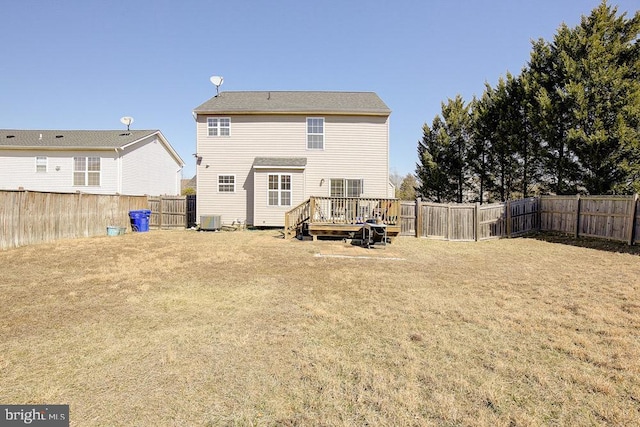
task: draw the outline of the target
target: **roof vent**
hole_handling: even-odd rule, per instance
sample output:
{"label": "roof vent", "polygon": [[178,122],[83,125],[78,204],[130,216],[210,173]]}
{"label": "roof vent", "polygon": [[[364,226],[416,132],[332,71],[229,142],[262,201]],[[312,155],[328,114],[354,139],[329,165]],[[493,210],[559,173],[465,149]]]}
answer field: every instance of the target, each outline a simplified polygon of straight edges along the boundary
{"label": "roof vent", "polygon": [[130,136],[131,134],[130,132],[127,132],[119,134],[119,136]]}
{"label": "roof vent", "polygon": [[16,136],[14,135],[6,135],[6,138],[13,138]]}
{"label": "roof vent", "polygon": [[58,138],[63,138],[63,135],[56,135],[55,138],[60,139]]}

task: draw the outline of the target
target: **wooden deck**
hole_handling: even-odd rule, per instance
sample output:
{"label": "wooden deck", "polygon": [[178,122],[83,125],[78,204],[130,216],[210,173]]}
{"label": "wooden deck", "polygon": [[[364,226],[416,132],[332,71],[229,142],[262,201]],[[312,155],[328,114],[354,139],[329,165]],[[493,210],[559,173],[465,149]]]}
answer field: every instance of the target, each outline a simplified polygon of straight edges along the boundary
{"label": "wooden deck", "polygon": [[344,198],[322,197],[313,197],[289,211],[285,217],[285,237],[290,238],[303,234],[310,235],[315,241],[318,237],[327,236],[350,238],[357,238],[362,236],[364,223],[371,220],[376,219],[386,225],[387,237],[391,239],[399,235],[401,230],[400,219],[400,203],[398,199],[376,198]]}
{"label": "wooden deck", "polygon": [[[355,238],[361,238],[363,235],[363,230],[364,224],[343,224],[321,223],[310,223],[308,227],[308,233],[315,241],[319,237],[332,237]],[[400,225],[395,226],[387,226],[387,236],[390,240],[396,237],[400,234]]]}

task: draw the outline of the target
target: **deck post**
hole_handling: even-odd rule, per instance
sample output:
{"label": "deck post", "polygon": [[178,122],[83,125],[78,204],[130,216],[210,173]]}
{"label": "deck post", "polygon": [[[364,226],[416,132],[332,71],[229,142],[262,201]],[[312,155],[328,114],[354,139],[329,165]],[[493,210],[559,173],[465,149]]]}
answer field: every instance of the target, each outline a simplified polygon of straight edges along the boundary
{"label": "deck post", "polygon": [[314,222],[315,216],[316,206],[316,202],[315,197],[310,197],[309,202],[309,222],[312,223]]}

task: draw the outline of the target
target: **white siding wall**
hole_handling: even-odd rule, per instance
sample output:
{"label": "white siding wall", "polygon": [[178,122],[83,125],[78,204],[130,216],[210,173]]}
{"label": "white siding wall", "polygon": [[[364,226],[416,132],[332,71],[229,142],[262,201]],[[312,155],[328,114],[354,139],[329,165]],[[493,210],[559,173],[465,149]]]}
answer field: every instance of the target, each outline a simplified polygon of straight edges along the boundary
{"label": "white siding wall", "polygon": [[[78,191],[95,194],[113,194],[117,192],[117,164],[115,151],[49,151],[27,150],[0,150],[0,189],[7,190],[15,190],[22,186],[25,190],[56,192],[74,192]],[[74,156],[99,156],[101,160],[101,186],[73,186],[73,160]],[[47,156],[47,173],[36,173],[35,156]]]}
{"label": "white siding wall", "polygon": [[[364,196],[375,197],[389,197],[388,172],[388,117],[366,116],[325,116],[325,150],[307,150],[306,145],[306,115],[285,115],[281,116],[253,115],[231,116],[230,136],[209,137],[207,133],[207,116],[199,115],[197,122],[197,154],[203,158],[197,169],[198,184],[197,215],[221,214],[223,223],[230,223],[237,219],[246,220],[249,224],[273,226],[281,225],[283,219],[274,224],[258,223],[254,217],[254,188],[252,166],[255,157],[307,157],[303,200],[311,196],[329,195],[329,178],[364,179]],[[217,178],[219,174],[236,174],[236,194],[217,193]]]}
{"label": "white siding wall", "polygon": [[180,193],[181,167],[166,149],[160,140],[155,135],[126,148],[121,155],[121,178],[122,186],[120,193],[128,195],[176,195]]}

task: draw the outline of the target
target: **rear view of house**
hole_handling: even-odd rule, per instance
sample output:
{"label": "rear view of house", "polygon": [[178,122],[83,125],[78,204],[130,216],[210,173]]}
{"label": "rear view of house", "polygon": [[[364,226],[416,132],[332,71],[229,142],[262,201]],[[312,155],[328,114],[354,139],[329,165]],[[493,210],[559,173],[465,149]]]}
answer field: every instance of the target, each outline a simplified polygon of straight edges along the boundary
{"label": "rear view of house", "polygon": [[157,195],[180,195],[180,184],[183,161],[159,130],[0,130],[0,190],[15,190],[20,188],[33,191],[60,192],[79,192],[97,194]]}
{"label": "rear view of house", "polygon": [[194,109],[197,137],[197,216],[220,215],[223,224],[241,222],[256,226],[283,226],[286,212],[313,196],[394,198],[393,189],[389,182],[389,108],[374,92],[260,92],[222,92]]}

